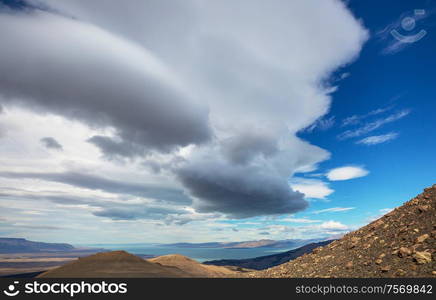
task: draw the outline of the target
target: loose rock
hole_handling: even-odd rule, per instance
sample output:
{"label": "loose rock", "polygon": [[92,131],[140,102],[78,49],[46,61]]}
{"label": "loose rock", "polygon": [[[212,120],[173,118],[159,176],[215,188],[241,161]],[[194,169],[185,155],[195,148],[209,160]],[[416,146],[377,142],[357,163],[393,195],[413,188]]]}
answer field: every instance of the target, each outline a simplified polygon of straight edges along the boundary
{"label": "loose rock", "polygon": [[420,236],[416,239],[416,243],[421,243],[425,241],[425,240],[429,238],[429,234],[424,234]]}
{"label": "loose rock", "polygon": [[401,247],[398,251],[398,256],[401,257],[405,257],[412,254],[412,251],[409,249],[405,247]]}
{"label": "loose rock", "polygon": [[423,264],[428,263],[432,261],[431,253],[426,251],[420,251],[422,252],[417,251],[413,256],[415,260],[418,264]]}
{"label": "loose rock", "polygon": [[381,267],[381,269],[382,272],[386,272],[390,271],[391,267],[389,266],[385,266]]}

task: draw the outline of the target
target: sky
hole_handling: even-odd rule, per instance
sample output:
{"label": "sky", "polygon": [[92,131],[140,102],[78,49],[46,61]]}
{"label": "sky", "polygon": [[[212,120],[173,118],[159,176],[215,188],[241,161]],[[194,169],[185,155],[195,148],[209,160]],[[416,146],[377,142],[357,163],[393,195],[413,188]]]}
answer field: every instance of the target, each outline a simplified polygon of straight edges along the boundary
{"label": "sky", "polygon": [[0,0],[0,236],[79,244],[104,243],[158,243],[328,238],[357,229],[405,202],[436,182],[435,131],[436,1],[276,0],[205,1],[193,0],[130,0],[122,4],[115,0],[77,1],[57,0]]}

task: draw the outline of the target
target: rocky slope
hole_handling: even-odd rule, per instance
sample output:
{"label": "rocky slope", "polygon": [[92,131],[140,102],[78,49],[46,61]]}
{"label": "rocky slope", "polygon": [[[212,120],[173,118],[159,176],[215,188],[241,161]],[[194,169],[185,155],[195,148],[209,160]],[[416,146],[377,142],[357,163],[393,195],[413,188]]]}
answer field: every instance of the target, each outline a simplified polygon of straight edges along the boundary
{"label": "rocky slope", "polygon": [[436,277],[436,185],[433,185],[415,198],[368,225],[346,235],[341,239],[333,242],[326,246],[314,249],[311,254],[306,254],[290,262],[262,271],[247,273],[246,276],[253,277],[350,277]]}

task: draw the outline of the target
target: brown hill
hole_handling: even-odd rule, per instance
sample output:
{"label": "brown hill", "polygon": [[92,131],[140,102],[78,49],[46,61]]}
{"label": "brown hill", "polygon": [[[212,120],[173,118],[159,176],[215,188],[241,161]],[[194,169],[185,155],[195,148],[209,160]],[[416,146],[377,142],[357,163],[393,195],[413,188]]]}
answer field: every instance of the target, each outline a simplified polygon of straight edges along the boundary
{"label": "brown hill", "polygon": [[166,277],[170,278],[179,277],[191,277],[189,274],[175,267],[165,266],[147,261],[141,258],[123,251],[108,252],[100,253],[79,259],[52,270],[43,273],[38,276],[40,278],[136,278],[161,278]]}
{"label": "brown hill", "polygon": [[159,264],[163,266],[171,267],[175,267],[187,273],[192,277],[208,277],[206,278],[215,277],[233,277],[241,273],[230,269],[226,267],[220,266],[205,265],[198,262],[182,255],[175,254],[173,255],[165,255],[150,259],[148,261]]}
{"label": "brown hill", "polygon": [[436,184],[426,189],[423,193],[375,221],[361,228],[326,246],[314,249],[311,254],[306,254],[290,262],[266,270],[245,274],[249,277],[365,277],[436,277]]}

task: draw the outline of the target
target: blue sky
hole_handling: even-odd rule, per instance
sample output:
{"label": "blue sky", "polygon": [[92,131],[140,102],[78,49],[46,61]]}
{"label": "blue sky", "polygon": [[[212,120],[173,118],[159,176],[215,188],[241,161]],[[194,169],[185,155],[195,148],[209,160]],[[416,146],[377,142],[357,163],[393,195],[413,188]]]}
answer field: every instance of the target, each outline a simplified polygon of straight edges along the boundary
{"label": "blue sky", "polygon": [[[350,7],[372,33],[372,37],[364,46],[358,60],[339,71],[351,74],[340,82],[338,90],[333,93],[333,100],[330,113],[323,118],[335,117],[336,123],[326,131],[318,130],[310,133],[304,132],[300,135],[313,143],[329,150],[332,154],[332,159],[323,163],[321,167],[326,170],[342,165],[361,165],[370,171],[369,175],[355,180],[334,182],[329,185],[336,191],[329,197],[330,203],[316,203],[314,207],[327,207],[334,203],[338,206],[357,208],[339,216],[339,219],[350,224],[355,223],[364,223],[366,215],[377,214],[378,209],[396,207],[434,183],[436,159],[433,154],[436,144],[434,133],[436,126],[436,119],[432,113],[436,108],[434,97],[436,91],[434,75],[436,64],[436,40],[432,30],[435,24],[434,14],[416,22],[416,30],[410,33],[399,27],[403,34],[414,34],[423,29],[429,33],[421,40],[397,52],[384,54],[384,48],[395,38],[389,37],[385,40],[380,40],[376,33],[401,17],[412,16],[415,9],[424,9],[428,12],[434,13],[434,1],[383,1],[379,4],[374,1],[350,1]],[[394,114],[405,110],[410,111],[408,115],[394,122],[389,123],[365,135],[340,141],[337,136],[349,128],[353,129],[361,127],[375,120],[384,119]],[[398,137],[393,140],[374,145],[355,144],[355,142],[369,136],[385,135],[391,133],[397,133]],[[390,109],[380,114],[369,116],[354,126],[341,127],[342,123],[347,117],[355,115],[363,116],[380,109]]]}
{"label": "blue sky", "polygon": [[[337,81],[337,90],[332,93],[333,100],[329,113],[322,117],[319,125],[299,133],[300,137],[331,152],[332,158],[320,163],[320,168],[311,173],[300,174],[302,178],[322,178],[334,192],[322,199],[311,199],[311,207],[306,211],[295,214],[295,218],[305,218],[325,221],[334,220],[356,229],[419,194],[426,187],[433,185],[436,179],[435,170],[436,158],[433,154],[436,147],[435,129],[436,119],[432,112],[436,111],[436,102],[434,98],[436,91],[434,72],[436,65],[436,38],[433,33],[436,23],[434,15],[435,3],[431,1],[349,1],[349,7],[371,33],[371,37],[363,47],[358,59],[352,63],[339,69],[329,80]],[[390,25],[398,25],[397,30],[405,35],[417,34],[421,30],[426,30],[426,36],[415,43],[407,44],[397,51],[388,51],[389,46],[397,41],[392,35],[379,33]],[[355,166],[365,169],[369,172],[367,176],[341,181],[328,181],[324,175],[330,170],[342,166]],[[348,130],[356,131],[372,123],[384,120],[402,113],[407,115],[391,122],[387,122],[376,129],[364,134],[343,140],[339,136]],[[422,19],[417,19],[415,29],[407,32],[397,23],[406,17],[415,17],[414,13],[415,9],[424,9],[427,15]],[[379,137],[386,136],[386,140],[373,143],[358,143],[367,137]],[[350,125],[345,125],[352,116],[357,116]],[[321,210],[328,210],[320,213],[315,213]]]}
{"label": "blue sky", "polygon": [[435,129],[436,1],[337,1],[242,1],[237,3],[225,0],[204,5],[194,0],[175,0],[170,4],[156,0],[132,0],[122,8],[117,1],[81,1],[30,0],[26,1],[0,1],[0,32],[5,46],[0,53],[0,236],[23,237],[35,240],[78,243],[181,242],[235,241],[260,239],[321,238],[339,235],[362,226],[413,197],[435,182]]}

